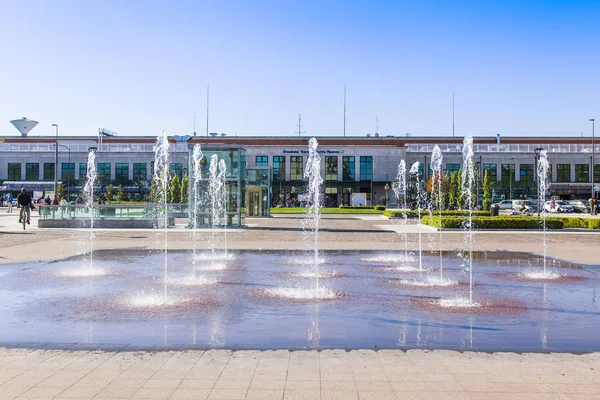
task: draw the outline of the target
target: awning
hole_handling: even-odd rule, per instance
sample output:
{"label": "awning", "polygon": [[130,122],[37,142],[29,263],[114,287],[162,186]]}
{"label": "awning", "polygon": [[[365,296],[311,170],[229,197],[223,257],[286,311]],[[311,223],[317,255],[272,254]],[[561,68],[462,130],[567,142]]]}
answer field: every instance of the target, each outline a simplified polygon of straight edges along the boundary
{"label": "awning", "polygon": [[[19,192],[23,187],[27,192],[38,191],[54,191],[54,181],[4,181],[0,186],[0,192]],[[59,181],[58,184],[61,185],[63,181]]]}

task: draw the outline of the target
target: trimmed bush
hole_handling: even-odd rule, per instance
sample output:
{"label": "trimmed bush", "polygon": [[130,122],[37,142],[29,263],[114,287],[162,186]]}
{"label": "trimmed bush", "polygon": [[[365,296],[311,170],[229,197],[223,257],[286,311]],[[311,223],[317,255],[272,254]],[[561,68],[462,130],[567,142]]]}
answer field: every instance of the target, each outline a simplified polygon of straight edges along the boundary
{"label": "trimmed bush", "polygon": [[[541,221],[536,217],[484,217],[476,216],[472,218],[473,229],[541,229]],[[464,228],[467,221],[465,217],[445,216],[441,216],[441,228],[458,229]],[[546,219],[546,225],[548,229],[563,229],[564,223],[563,218],[552,217]],[[440,218],[435,216],[430,219],[428,215],[423,218],[423,223],[435,227],[440,227]]]}
{"label": "trimmed bush", "polygon": [[[442,217],[447,216],[467,216],[469,215],[468,211],[462,210],[441,210]],[[404,218],[402,210],[387,210],[382,214],[389,218]],[[406,210],[407,218],[418,218],[418,210]],[[490,211],[473,211],[473,216],[490,216]],[[428,216],[427,210],[421,210],[421,216]],[[439,216],[439,211],[432,211],[433,216]]]}
{"label": "trimmed bush", "polygon": [[382,206],[350,206],[340,205],[339,208],[342,209],[377,209],[377,207],[383,207],[384,210],[386,208]]}
{"label": "trimmed bush", "polygon": [[600,229],[600,219],[588,219],[588,228],[591,229]]}
{"label": "trimmed bush", "polygon": [[574,228],[595,229],[600,229],[600,220],[596,219],[587,218],[573,217],[568,217],[564,218],[560,218],[564,220],[564,228]]}

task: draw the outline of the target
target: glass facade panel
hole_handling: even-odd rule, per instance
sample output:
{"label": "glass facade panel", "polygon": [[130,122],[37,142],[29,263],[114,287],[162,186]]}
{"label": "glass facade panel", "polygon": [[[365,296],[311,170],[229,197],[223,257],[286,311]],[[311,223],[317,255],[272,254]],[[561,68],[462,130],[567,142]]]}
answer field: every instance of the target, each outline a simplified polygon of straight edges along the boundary
{"label": "glass facade panel", "polygon": [[326,156],[325,159],[325,179],[329,181],[337,181],[338,177],[338,157],[336,156]]}
{"label": "glass facade panel", "polygon": [[284,181],[285,179],[285,156],[273,156],[273,181]]}
{"label": "glass facade panel", "polygon": [[80,163],[79,166],[79,178],[81,182],[85,181],[85,180],[87,177],[87,163]]}
{"label": "glass facade panel", "polygon": [[97,169],[97,177],[100,183],[105,183],[110,181],[111,173],[111,164],[109,163],[98,163],[96,167]]}
{"label": "glass facade panel", "polygon": [[146,181],[147,179],[147,164],[145,163],[134,163],[133,166],[133,180],[136,181]]}
{"label": "glass facade panel", "polygon": [[343,181],[355,181],[355,157],[353,156],[344,156],[343,159],[343,169],[342,173],[343,177]]}
{"label": "glass facade panel", "polygon": [[502,175],[501,179],[504,186],[508,186],[512,184],[515,180],[514,178],[515,172],[515,164],[502,164]]}
{"label": "glass facade panel", "polygon": [[496,182],[497,180],[497,164],[483,164],[484,175],[486,170],[488,173],[488,179],[492,182]]}
{"label": "glass facade panel", "polygon": [[373,175],[372,162],[373,164],[372,156],[361,156],[360,159],[360,179],[361,181],[368,180],[372,180]]}
{"label": "glass facade panel", "polygon": [[[169,166],[169,171],[171,179],[174,175],[178,175],[181,180],[183,176],[183,164],[181,163],[171,163]],[[230,172],[229,168],[228,171]]]}
{"label": "glass facade panel", "polygon": [[123,182],[129,180],[129,164],[127,163],[116,163],[115,166],[115,180],[119,182]]}
{"label": "glass facade panel", "polygon": [[533,164],[520,164],[520,181],[523,182],[533,182]]}
{"label": "glass facade panel", "polygon": [[61,179],[63,182],[67,182],[69,183],[74,181],[75,177],[75,163],[62,163],[61,168]]}
{"label": "glass facade panel", "polygon": [[21,163],[8,163],[8,174],[7,176],[9,181],[16,181],[21,180]]}
{"label": "glass facade panel", "polygon": [[575,167],[575,182],[590,182],[589,169],[589,165],[587,164],[576,164]]}
{"label": "glass facade panel", "polygon": [[302,180],[303,178],[303,156],[292,156],[291,155],[290,160],[291,180]]}
{"label": "glass facade panel", "polygon": [[43,179],[46,180],[54,180],[55,166],[55,164],[53,163],[44,163],[44,175]]}
{"label": "glass facade panel", "polygon": [[446,164],[446,172],[447,174],[451,174],[453,172],[458,172],[460,169],[461,165],[457,163],[450,163]]}
{"label": "glass facade panel", "polygon": [[570,182],[570,175],[571,171],[570,164],[557,164],[557,182]]}
{"label": "glass facade panel", "polygon": [[600,183],[600,164],[595,164],[594,167],[594,182],[596,183]]}
{"label": "glass facade panel", "polygon": [[268,156],[256,156],[255,165],[258,166],[268,166]]}
{"label": "glass facade panel", "polygon": [[31,181],[38,181],[39,179],[39,163],[26,163],[26,180]]}

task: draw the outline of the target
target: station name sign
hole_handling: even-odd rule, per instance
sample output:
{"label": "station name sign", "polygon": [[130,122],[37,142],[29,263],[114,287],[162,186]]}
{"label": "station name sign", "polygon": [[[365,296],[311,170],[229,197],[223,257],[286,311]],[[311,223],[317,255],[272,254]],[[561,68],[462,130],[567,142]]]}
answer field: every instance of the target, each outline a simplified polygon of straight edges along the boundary
{"label": "station name sign", "polygon": [[[343,154],[345,150],[318,150],[316,151],[320,154]],[[283,150],[283,154],[309,154],[309,150]]]}

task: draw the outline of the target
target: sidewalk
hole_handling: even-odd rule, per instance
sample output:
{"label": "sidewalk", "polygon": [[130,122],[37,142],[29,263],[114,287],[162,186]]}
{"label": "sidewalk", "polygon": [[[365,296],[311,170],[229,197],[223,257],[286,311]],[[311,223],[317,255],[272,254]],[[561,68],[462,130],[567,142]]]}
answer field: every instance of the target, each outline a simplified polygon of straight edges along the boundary
{"label": "sidewalk", "polygon": [[0,349],[0,399],[183,399],[340,400],[435,399],[600,399],[600,354],[576,355],[566,354],[462,353],[453,351],[401,350],[356,350],[348,352],[342,350],[306,351],[238,351],[220,350],[198,351],[69,351],[34,349]]}

